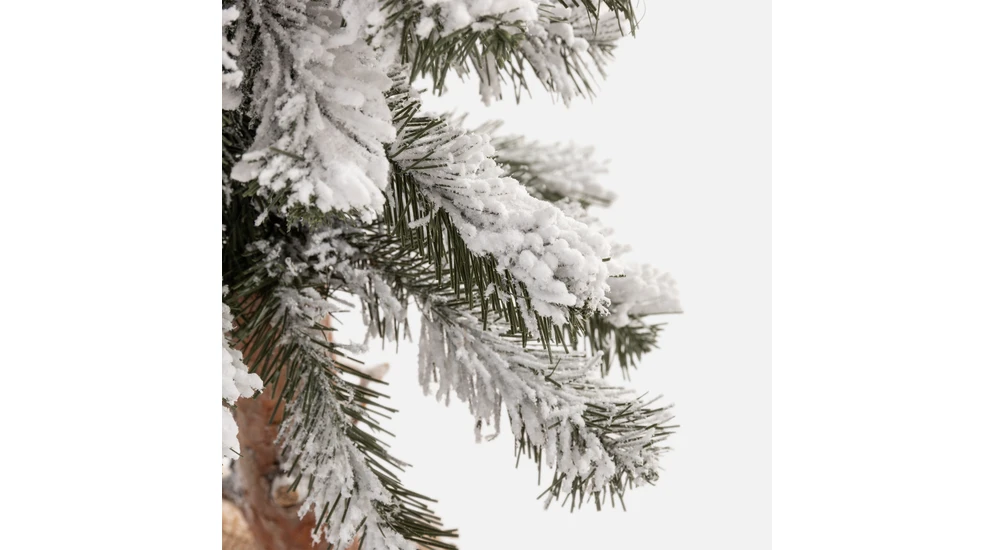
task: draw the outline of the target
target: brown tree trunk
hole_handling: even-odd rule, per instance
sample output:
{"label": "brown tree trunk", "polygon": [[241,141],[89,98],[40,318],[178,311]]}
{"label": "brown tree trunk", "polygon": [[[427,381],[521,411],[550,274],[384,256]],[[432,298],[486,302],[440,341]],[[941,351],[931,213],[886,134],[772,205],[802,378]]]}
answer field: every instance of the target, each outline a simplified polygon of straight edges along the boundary
{"label": "brown tree trunk", "polygon": [[233,501],[222,498],[222,550],[262,550],[256,542],[253,534],[240,509]]}
{"label": "brown tree trunk", "polygon": [[[273,424],[268,423],[276,406],[276,399],[272,397],[272,387],[265,387],[262,394],[253,399],[240,399],[237,404],[235,416],[239,428],[238,437],[242,453],[235,471],[239,477],[242,493],[241,509],[259,547],[264,550],[309,550],[313,546],[312,531],[315,526],[314,514],[308,513],[304,518],[298,519],[299,502],[296,494],[274,486],[274,481],[281,478],[279,455],[279,449],[275,443],[283,413],[282,408],[277,413]],[[283,384],[282,378],[278,383]]]}
{"label": "brown tree trunk", "polygon": [[[284,404],[273,414],[278,402],[274,395],[279,395],[286,380],[281,375],[276,382],[276,393],[271,385],[266,386],[261,394],[252,399],[240,398],[236,404],[235,417],[238,427],[238,437],[241,454],[233,475],[238,475],[241,489],[240,509],[257,550],[311,550],[313,546],[312,532],[315,526],[315,517],[311,512],[299,519],[300,498],[296,492],[288,492],[286,487],[273,484],[281,479],[279,449],[275,442],[284,413]],[[379,365],[370,374],[380,379],[386,371],[386,365]],[[257,361],[256,357],[245,357],[246,363],[251,365]],[[349,550],[357,550],[358,540],[349,546]],[[255,550],[249,546],[244,550]]]}

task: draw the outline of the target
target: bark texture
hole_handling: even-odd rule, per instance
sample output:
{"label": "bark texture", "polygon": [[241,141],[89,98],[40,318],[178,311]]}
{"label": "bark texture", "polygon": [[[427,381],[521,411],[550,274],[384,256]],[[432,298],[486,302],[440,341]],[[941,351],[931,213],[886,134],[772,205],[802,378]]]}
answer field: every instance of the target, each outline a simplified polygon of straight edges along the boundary
{"label": "bark texture", "polygon": [[[240,399],[237,404],[235,417],[239,427],[238,437],[242,455],[237,464],[236,473],[239,477],[241,490],[241,509],[259,547],[263,550],[308,550],[312,548],[312,531],[316,525],[314,515],[310,513],[298,519],[299,502],[296,494],[273,484],[281,478],[279,450],[275,442],[283,412],[283,404],[278,411],[273,424],[268,423],[276,407],[276,399],[272,397],[272,387],[265,387],[262,394],[253,399]],[[282,379],[277,383],[283,385]]]}

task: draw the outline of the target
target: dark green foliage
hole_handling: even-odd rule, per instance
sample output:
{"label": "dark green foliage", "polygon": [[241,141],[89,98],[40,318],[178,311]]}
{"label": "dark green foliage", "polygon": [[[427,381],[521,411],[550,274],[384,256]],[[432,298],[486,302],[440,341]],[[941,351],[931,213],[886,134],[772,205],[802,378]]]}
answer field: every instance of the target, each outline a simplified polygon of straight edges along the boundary
{"label": "dark green foliage", "polygon": [[248,186],[230,180],[230,172],[235,164],[252,143],[258,123],[240,110],[236,111],[222,110],[222,172],[223,194],[222,222],[224,227],[223,240],[222,272],[224,284],[230,287],[235,284],[239,274],[251,267],[251,263],[245,262],[244,257],[248,245],[273,230],[279,230],[279,227],[268,226],[264,228],[255,227],[254,221],[263,208],[261,200],[254,197],[248,190]]}
{"label": "dark green foliage", "polygon": [[620,26],[627,20],[631,32],[635,34],[638,18],[631,0],[558,0],[560,4],[568,7],[583,6],[593,19],[598,19],[602,14],[601,9],[602,5],[614,14]]}
{"label": "dark green foliage", "polygon": [[592,351],[603,351],[602,375],[607,376],[616,360],[624,375],[627,379],[629,367],[634,367],[644,354],[656,348],[658,337],[665,323],[653,324],[646,324],[644,319],[640,318],[632,319],[628,325],[618,327],[609,323],[600,315],[593,315],[588,320],[588,327],[587,334]]}

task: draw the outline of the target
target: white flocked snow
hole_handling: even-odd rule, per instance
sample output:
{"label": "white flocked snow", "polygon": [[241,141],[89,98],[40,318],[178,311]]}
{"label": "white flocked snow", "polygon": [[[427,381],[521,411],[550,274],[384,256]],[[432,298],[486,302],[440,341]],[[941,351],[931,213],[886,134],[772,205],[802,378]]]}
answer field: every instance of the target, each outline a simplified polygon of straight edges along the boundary
{"label": "white flocked snow", "polygon": [[[607,171],[607,162],[597,160],[593,147],[587,147],[570,144],[547,144],[527,139],[522,136],[507,136],[495,137],[491,136],[497,151],[496,159],[500,162],[528,166],[529,173],[523,174],[522,183],[538,193],[552,194],[582,202],[610,205],[616,198],[616,194],[602,185],[601,180]],[[494,132],[500,125],[495,122],[486,126]]]}
{"label": "white flocked snow", "polygon": [[251,397],[263,387],[262,381],[258,375],[249,372],[247,367],[242,360],[242,355],[240,351],[232,348],[228,340],[228,333],[233,329],[233,320],[229,307],[222,301],[222,459],[223,464],[230,460],[237,459],[240,450],[237,434],[238,429],[230,409],[227,405],[234,405],[239,397]]}
{"label": "white flocked snow", "polygon": [[254,143],[232,170],[232,179],[245,182],[257,179],[265,193],[288,192],[287,206],[312,204],[324,212],[332,210],[354,211],[366,220],[372,220],[384,205],[383,190],[387,185],[388,166],[382,145],[394,141],[395,133],[384,94],[391,84],[382,61],[364,39],[367,16],[377,7],[374,0],[346,2],[339,9],[314,7],[302,2],[289,2],[279,8],[260,0],[247,0],[242,7],[243,14],[237,22],[247,19],[261,28],[262,66],[255,77],[252,110],[261,122]]}
{"label": "white flocked snow", "polygon": [[427,395],[434,389],[437,399],[447,401],[451,392],[466,403],[478,420],[499,427],[503,408],[510,421],[512,434],[526,434],[530,441],[543,449],[546,465],[565,477],[564,487],[588,479],[599,492],[615,475],[626,474],[636,487],[655,477],[658,466],[658,451],[652,447],[653,424],[661,425],[671,419],[670,410],[657,408],[646,412],[644,429],[634,430],[621,439],[602,439],[600,432],[588,425],[583,416],[586,409],[593,405],[612,411],[639,409],[646,404],[629,391],[612,386],[594,373],[601,360],[601,355],[559,354],[554,368],[544,353],[533,353],[523,349],[520,344],[483,329],[475,316],[454,310],[446,311],[446,322],[433,318],[446,305],[429,303],[422,307],[426,311],[419,343],[419,379]]}
{"label": "white flocked snow", "polygon": [[521,183],[504,175],[504,171],[492,158],[495,152],[486,135],[449,129],[421,137],[403,149],[395,148],[390,156],[414,176],[428,199],[447,212],[470,250],[478,254],[489,254],[495,258],[500,269],[508,269],[514,278],[525,285],[536,313],[562,325],[568,319],[566,307],[588,308],[597,311],[606,311],[609,269],[605,261],[610,255],[610,243],[605,237],[582,222],[568,216],[556,206],[531,196]]}
{"label": "white flocked snow", "polygon": [[226,30],[239,16],[238,10],[234,7],[222,9],[222,109],[237,109],[243,97],[239,91],[244,75],[237,65],[238,48],[226,35]]}
{"label": "white flocked snow", "polygon": [[681,313],[681,306],[675,280],[669,273],[664,272],[653,266],[624,259],[622,261],[624,277],[614,277],[609,280],[610,289],[608,296],[611,301],[610,313],[606,319],[615,326],[624,326],[630,323],[630,316]]}

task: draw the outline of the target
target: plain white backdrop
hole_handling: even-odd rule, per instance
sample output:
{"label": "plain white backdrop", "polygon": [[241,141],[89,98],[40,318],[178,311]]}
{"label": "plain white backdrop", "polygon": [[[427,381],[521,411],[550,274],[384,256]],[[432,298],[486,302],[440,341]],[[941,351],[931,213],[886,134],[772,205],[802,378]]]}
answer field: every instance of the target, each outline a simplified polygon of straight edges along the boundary
{"label": "plain white backdrop", "polygon": [[781,548],[922,548],[995,549],[995,469],[993,374],[995,370],[995,284],[993,189],[995,182],[995,73],[993,69],[995,5],[986,1],[958,0],[945,3],[849,0],[830,4],[776,2],[774,22],[774,261],[775,359],[774,484],[775,544]]}

